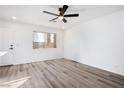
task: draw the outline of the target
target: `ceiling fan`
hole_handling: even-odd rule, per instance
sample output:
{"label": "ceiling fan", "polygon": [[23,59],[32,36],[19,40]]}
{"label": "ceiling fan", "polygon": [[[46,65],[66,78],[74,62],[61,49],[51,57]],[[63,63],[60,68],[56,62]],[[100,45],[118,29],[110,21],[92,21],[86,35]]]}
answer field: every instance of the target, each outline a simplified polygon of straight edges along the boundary
{"label": "ceiling fan", "polygon": [[55,20],[59,19],[63,21],[65,23],[67,23],[67,20],[64,18],[69,17],[78,17],[80,15],[78,14],[65,14],[65,13],[69,6],[67,5],[63,5],[63,7],[58,9],[59,10],[59,14],[52,13],[47,11],[42,11],[45,13],[56,16],[56,17],[48,21],[50,21],[57,22]]}

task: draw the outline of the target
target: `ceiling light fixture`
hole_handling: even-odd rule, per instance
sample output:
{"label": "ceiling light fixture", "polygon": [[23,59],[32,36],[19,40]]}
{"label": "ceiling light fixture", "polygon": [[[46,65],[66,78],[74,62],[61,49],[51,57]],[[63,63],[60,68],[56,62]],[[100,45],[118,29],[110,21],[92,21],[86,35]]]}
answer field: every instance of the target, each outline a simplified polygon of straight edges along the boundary
{"label": "ceiling light fixture", "polygon": [[64,17],[63,16],[59,16],[58,19],[62,20]]}
{"label": "ceiling light fixture", "polygon": [[11,18],[14,20],[18,19],[14,16]]}

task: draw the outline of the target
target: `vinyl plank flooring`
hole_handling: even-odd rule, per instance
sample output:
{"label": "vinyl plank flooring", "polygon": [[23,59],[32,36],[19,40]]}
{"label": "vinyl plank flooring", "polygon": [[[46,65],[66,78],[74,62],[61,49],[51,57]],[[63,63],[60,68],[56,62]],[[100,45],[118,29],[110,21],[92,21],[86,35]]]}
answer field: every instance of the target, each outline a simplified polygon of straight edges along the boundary
{"label": "vinyl plank flooring", "polygon": [[124,88],[124,76],[113,73],[103,70],[93,67],[83,64],[76,62],[72,60],[64,59],[56,59],[52,60],[48,60],[39,62],[35,62],[31,63],[17,65],[11,66],[0,67],[0,87],[3,88],[7,87],[8,88],[14,88],[12,87],[19,88]]}

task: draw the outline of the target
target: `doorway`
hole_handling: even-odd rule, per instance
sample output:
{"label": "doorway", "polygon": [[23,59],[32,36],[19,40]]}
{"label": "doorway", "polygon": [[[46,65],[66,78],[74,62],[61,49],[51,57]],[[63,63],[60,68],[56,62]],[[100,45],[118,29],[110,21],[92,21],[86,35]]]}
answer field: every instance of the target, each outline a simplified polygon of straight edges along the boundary
{"label": "doorway", "polygon": [[0,28],[0,66],[11,65],[13,64],[15,60],[14,61],[15,57],[14,44],[14,31],[11,31],[11,29],[9,30],[4,28]]}

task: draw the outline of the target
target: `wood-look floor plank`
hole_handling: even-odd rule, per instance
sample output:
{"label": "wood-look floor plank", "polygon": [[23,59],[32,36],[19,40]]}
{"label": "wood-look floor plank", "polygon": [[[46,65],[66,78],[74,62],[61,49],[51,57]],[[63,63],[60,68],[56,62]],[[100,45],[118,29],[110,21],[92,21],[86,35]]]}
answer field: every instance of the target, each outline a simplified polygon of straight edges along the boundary
{"label": "wood-look floor plank", "polygon": [[[50,71],[51,69],[49,69],[49,66],[46,66],[46,64],[45,63],[42,63],[43,64],[41,68],[43,69],[44,75],[49,81],[51,83],[51,85],[56,88],[57,87],[61,88],[61,87],[64,87],[63,84],[58,79],[57,76]],[[43,67],[43,68],[42,67]],[[54,73],[55,73],[55,72]]]}
{"label": "wood-look floor plank", "polygon": [[37,69],[37,73],[39,73],[39,77],[41,77],[41,78],[45,84],[47,89],[48,86],[48,88],[52,88],[53,87],[50,83],[48,79],[46,79],[44,74],[43,69],[42,70],[39,63],[35,63],[37,64],[33,64],[37,66],[36,69]]}
{"label": "wood-look floor plank", "polygon": [[[100,74],[95,74],[95,72],[92,71],[91,69],[89,73],[87,70],[80,70],[81,69],[75,68],[72,66],[71,65],[68,65],[67,69],[69,67],[70,69],[72,67],[73,69],[77,69],[78,71],[84,72],[86,75],[89,75],[90,77],[92,77],[92,78],[94,77],[99,80],[98,81],[102,82],[100,81],[109,82],[109,83],[107,83],[107,85],[110,85],[114,87],[120,87],[120,86],[123,86],[123,84],[120,85],[119,83],[115,82],[116,81],[109,80],[100,75]],[[64,62],[65,60],[63,62],[60,62],[64,64],[65,62]],[[62,61],[62,60],[61,60]],[[87,73],[88,72],[88,73]],[[93,77],[92,77],[93,76]],[[123,82],[122,83],[123,83]]]}
{"label": "wood-look floor plank", "polygon": [[[73,83],[75,81],[76,83],[74,83],[74,86],[79,85],[78,87],[91,87],[89,86],[88,82],[86,83],[86,79],[82,77],[80,77],[80,75],[77,75],[76,73],[72,72],[70,69],[66,69],[66,68],[60,66],[59,65],[55,64],[55,66],[57,69],[60,69],[62,73],[62,72],[70,77],[69,78],[72,78],[73,79]],[[91,82],[90,84],[92,84]],[[76,84],[76,83],[78,83]],[[80,85],[79,84],[80,84]]]}
{"label": "wood-look floor plank", "polygon": [[[79,80],[80,83],[83,83],[83,85],[87,86],[87,87],[111,87],[107,85],[100,84],[98,81],[96,82],[95,78],[92,77],[90,78],[89,76],[86,76],[87,73],[83,73],[79,71],[77,69],[74,69],[74,68],[71,69],[71,67],[67,67],[68,70],[66,70],[67,75],[69,73],[71,73],[70,75],[70,77],[74,77],[74,78],[78,79],[77,81]],[[66,69],[66,65],[65,68],[63,70],[65,70]],[[72,73],[70,71],[72,71]],[[64,67],[64,64],[63,67]],[[67,73],[67,72],[69,72]],[[92,78],[93,78],[93,79]],[[83,79],[83,80],[82,80]],[[93,85],[93,86],[92,86]]]}
{"label": "wood-look floor plank", "polygon": [[[64,83],[64,87],[81,87],[81,85],[79,86],[79,83],[77,83],[74,79],[71,78],[72,78],[65,74],[66,74],[61,71],[59,69],[56,69],[57,67],[48,66],[49,71],[51,71],[51,73],[55,74],[56,78],[59,79],[61,81],[61,83]],[[41,64],[45,64],[46,62]],[[63,81],[65,81],[63,82]],[[65,84],[66,83],[66,84]]]}
{"label": "wood-look floor plank", "polygon": [[76,62],[72,60],[64,59],[53,59],[55,60],[50,60],[38,62],[29,63],[27,64],[23,64],[12,66],[10,66],[0,67],[0,86],[1,88],[6,87],[13,88],[11,87],[26,88],[74,88],[82,88],[80,87],[86,88],[84,87],[91,88],[100,88],[98,87],[105,88],[110,88],[115,87],[115,88],[119,87],[120,88],[124,88],[124,76],[123,76],[116,74],[103,70],[83,64]]}

